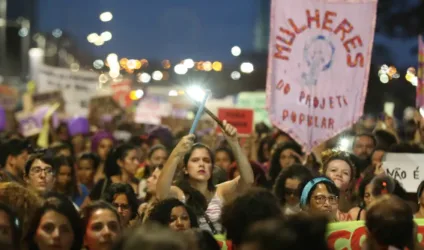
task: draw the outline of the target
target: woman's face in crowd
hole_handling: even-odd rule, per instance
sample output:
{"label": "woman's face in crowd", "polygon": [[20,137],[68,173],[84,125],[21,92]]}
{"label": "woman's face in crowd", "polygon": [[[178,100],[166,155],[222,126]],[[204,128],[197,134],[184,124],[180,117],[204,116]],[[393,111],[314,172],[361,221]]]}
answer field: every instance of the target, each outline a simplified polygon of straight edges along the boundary
{"label": "woman's face in crowd", "polygon": [[227,152],[223,151],[219,151],[215,153],[215,164],[220,167],[224,169],[228,172],[230,168],[232,163],[230,158]]}
{"label": "woman's face in crowd", "polygon": [[370,203],[374,200],[374,195],[373,197],[372,191],[373,187],[372,184],[368,184],[367,186],[366,184],[363,200],[364,198],[365,206],[368,207]]}
{"label": "woman's face in crowd", "polygon": [[54,184],[55,179],[54,178],[54,174],[52,166],[47,164],[39,159],[37,159],[32,163],[28,176],[26,177],[26,181],[29,187],[34,190],[40,193],[44,193],[50,191],[52,188]]}
{"label": "woman's face in crowd", "polygon": [[121,221],[121,225],[124,227],[126,227],[129,223],[131,219],[132,215],[132,211],[127,197],[126,194],[116,194],[112,203],[115,207],[117,210],[120,216]]}
{"label": "woman's face in crowd", "polygon": [[0,242],[1,242],[6,245],[12,245],[13,243],[12,229],[12,225],[10,224],[10,220],[8,215],[6,212],[2,211],[0,211]]}
{"label": "woman's face in crowd", "polygon": [[67,187],[71,182],[72,180],[72,170],[70,166],[63,165],[62,167],[61,165],[58,172],[56,182],[57,180],[57,185],[63,188]]}
{"label": "woman's face in crowd", "polygon": [[211,178],[212,164],[212,160],[207,149],[203,148],[198,148],[194,150],[193,150],[187,164],[187,172],[190,177],[191,178],[197,181],[207,181]]}
{"label": "woman's face in crowd", "polygon": [[112,248],[113,244],[117,239],[120,235],[121,231],[121,226],[119,220],[113,212],[107,209],[98,209],[92,213],[88,222],[84,238],[84,246],[91,250],[108,250]]}
{"label": "woman's face in crowd", "polygon": [[285,198],[284,196],[287,205],[292,206],[298,205],[300,200],[299,193],[299,187],[300,181],[299,179],[291,178],[287,178],[285,184],[285,194],[284,192]]}
{"label": "woman's face in crowd", "polygon": [[376,165],[382,162],[384,154],[385,154],[385,151],[381,150],[377,150],[373,152],[372,157],[372,162],[373,166],[377,166]]}
{"label": "woman's face in crowd", "polygon": [[94,181],[94,177],[95,173],[93,164],[94,164],[92,160],[88,159],[82,159],[84,160],[80,160],[77,169],[78,181],[85,185],[91,186],[92,182]]}
{"label": "woman's face in crowd", "polygon": [[36,243],[40,250],[60,249],[63,250],[67,249],[71,249],[74,239],[74,233],[70,221],[65,216],[52,210],[45,213],[42,217],[39,224],[34,237],[34,242]]}
{"label": "woman's face in crowd", "polygon": [[106,139],[102,139],[99,144],[98,147],[97,151],[98,155],[103,162],[104,160],[105,162],[107,155],[113,146],[113,141],[110,139],[104,138]]}
{"label": "woman's face in crowd", "polygon": [[282,151],[280,155],[279,162],[282,169],[286,168],[292,165],[298,161],[299,161],[298,157],[296,156],[298,155],[294,150],[290,149],[286,149]]}
{"label": "woman's face in crowd", "polygon": [[333,181],[338,188],[342,191],[346,191],[352,179],[352,176],[351,169],[347,162],[346,162],[342,160],[333,160],[328,163],[328,166],[325,175]]}
{"label": "woman's face in crowd", "polygon": [[331,218],[336,218],[336,214],[338,209],[338,197],[333,194],[329,193],[328,189],[327,188],[324,184],[317,184],[315,190],[312,192],[310,200],[309,207],[310,211],[314,213],[318,212],[319,213],[324,213],[329,214]]}
{"label": "woman's face in crowd", "polygon": [[172,230],[177,231],[184,231],[191,228],[191,224],[189,215],[185,207],[181,206],[177,206],[172,209],[171,213],[169,226]]}
{"label": "woman's face in crowd", "polygon": [[149,165],[151,165],[157,166],[155,165],[165,164],[166,161],[168,157],[168,153],[164,150],[162,149],[158,149],[154,151],[149,160]]}
{"label": "woman's face in crowd", "polygon": [[139,160],[137,157],[137,153],[135,149],[134,149],[127,151],[125,158],[122,160],[118,160],[118,164],[125,172],[131,176],[134,176],[139,166],[140,165]]}
{"label": "woman's face in crowd", "polygon": [[147,193],[151,194],[155,194],[156,191],[156,187],[157,181],[160,175],[161,171],[159,168],[156,168],[152,174],[147,180]]}

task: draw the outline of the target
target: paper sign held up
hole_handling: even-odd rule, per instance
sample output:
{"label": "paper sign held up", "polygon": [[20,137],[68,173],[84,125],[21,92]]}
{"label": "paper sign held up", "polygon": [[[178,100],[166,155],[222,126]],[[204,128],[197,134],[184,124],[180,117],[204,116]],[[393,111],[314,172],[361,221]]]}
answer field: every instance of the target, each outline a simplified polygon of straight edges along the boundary
{"label": "paper sign held up", "polygon": [[[237,128],[238,134],[243,135],[249,135],[254,132],[253,131],[253,126],[254,126],[253,122],[254,116],[253,109],[247,109],[225,108],[219,108],[218,111],[218,118],[221,120],[225,120],[232,125]],[[217,128],[217,133],[222,133],[221,129]]]}
{"label": "paper sign held up", "polygon": [[390,153],[385,155],[383,166],[385,173],[393,178],[399,182],[408,193],[415,193],[419,185],[424,178],[424,154],[416,154]]}

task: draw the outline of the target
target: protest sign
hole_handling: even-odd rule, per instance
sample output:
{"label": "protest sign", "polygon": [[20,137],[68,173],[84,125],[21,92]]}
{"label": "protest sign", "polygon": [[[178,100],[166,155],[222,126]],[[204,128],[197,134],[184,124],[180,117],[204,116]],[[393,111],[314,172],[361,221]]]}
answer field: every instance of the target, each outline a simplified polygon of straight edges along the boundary
{"label": "protest sign", "polygon": [[[43,126],[43,118],[47,115],[51,108],[51,105],[44,105],[38,107],[31,112],[22,111],[15,114],[16,119],[19,124],[20,131],[24,137],[28,137],[33,136],[40,133]],[[54,127],[57,127],[59,123],[59,118],[55,113],[52,118]]]}
{"label": "protest sign", "polygon": [[131,106],[132,102],[132,101],[129,96],[131,89],[132,82],[128,79],[127,79],[120,82],[111,84],[111,88],[113,92],[113,97],[114,99],[121,107],[126,108]]}
{"label": "protest sign", "polygon": [[[366,238],[366,230],[364,221],[353,221],[349,222],[344,222],[330,223],[328,227],[327,238],[328,245],[329,249],[336,250],[342,249],[349,250],[361,250],[363,246],[364,242]],[[419,243],[423,245],[424,225],[424,219],[414,219],[418,226],[418,231],[417,239]]]}
{"label": "protest sign", "polygon": [[13,87],[6,85],[0,85],[0,106],[4,108],[2,109],[9,110],[14,110],[16,107],[18,103],[19,99],[19,93],[17,89]]}
{"label": "protest sign", "polygon": [[377,0],[325,0],[321,1],[299,0],[295,1],[287,0],[273,0],[271,10],[271,27],[268,63],[267,92],[267,107],[272,123],[290,135],[309,152],[314,147],[349,127],[362,116],[367,87],[376,16],[376,10]]}
{"label": "protest sign", "polygon": [[386,174],[399,181],[399,182],[407,192],[411,193],[415,193],[421,181],[424,180],[424,154],[417,154],[389,153],[385,155],[383,163],[383,169],[385,170]]}
{"label": "protest sign", "polygon": [[[249,135],[253,133],[253,124],[254,114],[252,109],[247,109],[225,108],[219,108],[218,111],[218,117],[221,121],[225,120],[236,128],[239,135]],[[217,129],[217,133],[222,133],[222,129],[218,127]]]}
{"label": "protest sign", "polygon": [[105,117],[108,116],[112,119],[117,116],[123,114],[125,114],[125,111],[121,108],[119,104],[116,103],[112,96],[98,96],[100,97],[95,97],[90,100],[89,106],[89,110],[88,119],[90,123],[91,124],[99,126],[103,123],[104,123]]}
{"label": "protest sign", "polygon": [[46,92],[42,93],[32,94],[32,104],[33,108],[36,107],[44,105],[51,105],[55,103],[59,103],[60,105],[59,111],[63,112],[65,108],[65,103],[61,91],[52,91],[50,92]]}
{"label": "protest sign", "polygon": [[64,99],[66,103],[66,112],[71,115],[82,115],[84,116],[88,114],[89,99],[97,95],[98,78],[98,74],[93,72],[80,70],[78,72],[74,72],[68,69],[47,66],[43,66],[40,71],[39,80],[37,84],[37,93],[41,93],[55,91],[62,91]]}
{"label": "protest sign", "polygon": [[134,121],[137,123],[160,125],[161,123],[161,118],[171,115],[172,111],[172,105],[163,98],[158,96],[146,96],[140,100],[137,106],[134,116]]}
{"label": "protest sign", "polygon": [[256,124],[262,122],[263,122],[268,125],[271,125],[271,123],[268,116],[268,112],[266,109],[266,93],[263,91],[260,91],[256,92],[242,92],[237,95],[236,100],[236,107],[241,108],[249,108],[254,110],[254,123]]}

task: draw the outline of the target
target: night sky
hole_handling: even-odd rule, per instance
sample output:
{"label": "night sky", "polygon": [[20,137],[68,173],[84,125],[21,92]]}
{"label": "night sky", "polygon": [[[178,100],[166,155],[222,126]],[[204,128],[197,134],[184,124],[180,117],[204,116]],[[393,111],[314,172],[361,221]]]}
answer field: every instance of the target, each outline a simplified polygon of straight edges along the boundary
{"label": "night sky", "polygon": [[[101,58],[112,52],[117,53],[119,57],[157,59],[181,60],[187,58],[192,58],[196,60],[216,60],[229,61],[232,57],[230,50],[233,45],[238,45],[245,51],[253,49],[255,20],[258,15],[259,0],[224,0],[210,1],[188,0],[77,0],[68,1],[62,0],[39,0],[38,28],[43,32],[50,32],[54,29],[59,28],[72,36],[79,47],[92,54]],[[86,38],[88,34],[95,32],[99,34],[104,31],[110,31],[113,35],[112,40],[99,47],[89,43]],[[103,24],[99,19],[99,15],[105,11],[110,11],[113,15],[113,21]]]}

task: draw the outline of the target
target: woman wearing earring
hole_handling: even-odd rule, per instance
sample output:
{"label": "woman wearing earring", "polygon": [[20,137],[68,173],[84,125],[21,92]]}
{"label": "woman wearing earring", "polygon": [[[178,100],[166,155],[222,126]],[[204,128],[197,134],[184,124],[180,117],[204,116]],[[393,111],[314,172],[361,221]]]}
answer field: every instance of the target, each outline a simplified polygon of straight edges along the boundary
{"label": "woman wearing earring", "polygon": [[[170,197],[174,197],[179,199],[189,206],[193,208],[199,220],[200,228],[216,234],[222,233],[222,226],[219,221],[222,207],[224,202],[230,200],[239,193],[245,190],[252,185],[254,181],[253,172],[248,160],[239,144],[236,129],[231,125],[224,121],[224,135],[234,155],[239,168],[240,176],[230,181],[214,186],[212,180],[212,172],[214,164],[214,156],[211,150],[207,146],[200,144],[194,144],[194,135],[187,135],[180,141],[171,154],[164,167],[158,180],[156,194],[159,200],[163,200]],[[184,176],[173,186],[173,180],[177,167],[182,161],[184,165]]]}

